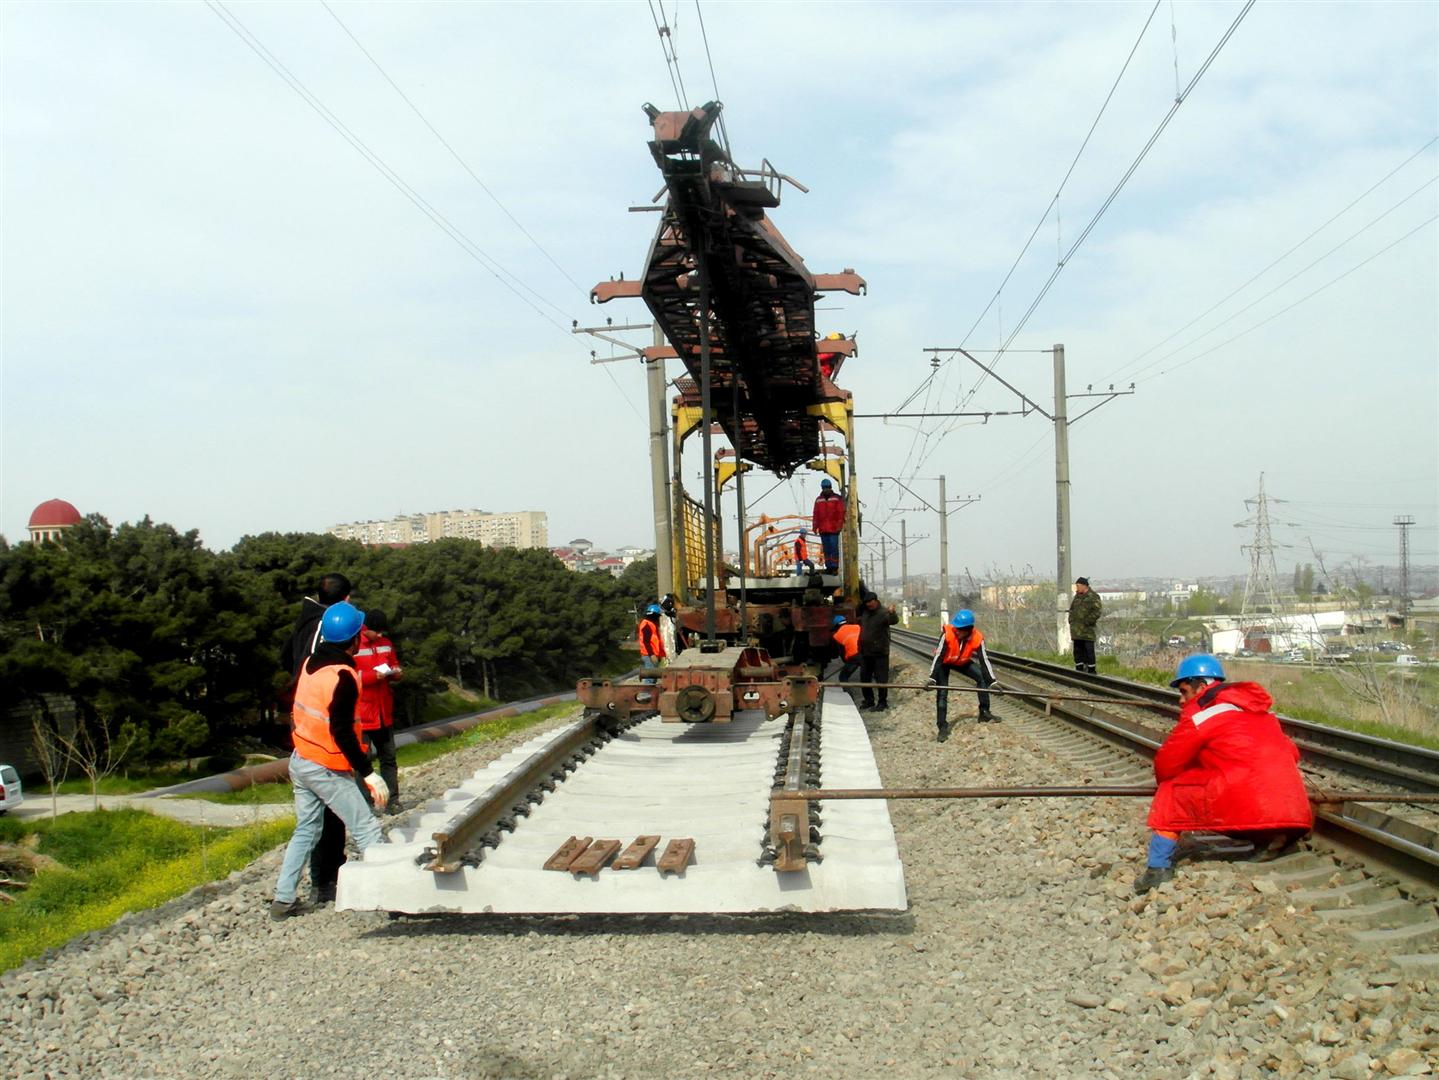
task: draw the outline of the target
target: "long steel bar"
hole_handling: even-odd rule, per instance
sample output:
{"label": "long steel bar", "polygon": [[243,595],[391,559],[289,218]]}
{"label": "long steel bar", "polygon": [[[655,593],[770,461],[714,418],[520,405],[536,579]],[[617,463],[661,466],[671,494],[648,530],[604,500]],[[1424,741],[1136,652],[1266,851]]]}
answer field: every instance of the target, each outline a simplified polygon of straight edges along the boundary
{"label": "long steel bar", "polygon": [[716,640],[716,586],[719,575],[716,570],[714,524],[714,498],[712,437],[713,415],[711,392],[710,289],[705,259],[701,258],[699,264],[700,297],[699,306],[699,337],[701,376],[702,451],[704,466],[703,495],[704,517],[704,543],[706,587],[705,641],[712,643]]}
{"label": "long steel bar", "polygon": [[[950,799],[1090,797],[1147,797],[1155,795],[1155,785],[1113,786],[1085,785],[1081,786],[1032,786],[959,788],[815,789],[803,789],[774,793],[771,799],[802,800],[808,801]],[[1308,793],[1311,802],[1325,805],[1351,803],[1439,803],[1439,794],[1410,795],[1392,792],[1313,791]]]}
{"label": "long steel bar", "polygon": [[964,693],[973,694],[986,693],[992,695],[1037,698],[1047,701],[1071,701],[1147,708],[1174,713],[1176,707],[1160,703],[1111,697],[1053,694],[1038,690],[1004,689],[992,684],[989,688],[958,686],[931,685],[924,683],[888,683],[827,681],[819,685],[838,688],[905,689],[941,693]]}

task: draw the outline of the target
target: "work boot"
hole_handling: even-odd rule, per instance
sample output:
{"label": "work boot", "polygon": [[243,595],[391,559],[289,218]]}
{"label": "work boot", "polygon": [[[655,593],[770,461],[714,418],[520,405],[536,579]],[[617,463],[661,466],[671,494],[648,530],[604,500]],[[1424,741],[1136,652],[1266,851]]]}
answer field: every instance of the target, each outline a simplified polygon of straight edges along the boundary
{"label": "work boot", "polygon": [[863,701],[859,707],[859,711],[870,711],[874,709],[875,705],[873,701]]}
{"label": "work boot", "polygon": [[1143,895],[1174,878],[1175,872],[1172,867],[1147,867],[1143,873],[1136,878],[1134,889],[1136,895]]}
{"label": "work boot", "polygon": [[302,914],[307,910],[306,905],[298,897],[292,901],[284,902],[277,899],[272,901],[270,908],[270,918],[274,921],[281,921],[290,917]]}
{"label": "work boot", "polygon": [[313,901],[316,906],[321,906],[327,904],[332,904],[336,901],[337,887],[337,883],[328,883],[330,884],[315,887],[313,897]]}
{"label": "work boot", "polygon": [[989,709],[981,709],[978,713],[977,718],[979,722],[986,723],[995,721],[996,718]]}
{"label": "work boot", "polygon": [[388,800],[384,813],[391,816],[399,814],[403,808],[397,794]]}
{"label": "work boot", "polygon": [[941,743],[945,742],[950,737],[951,729],[947,721],[942,720],[938,722],[937,737],[937,741]]}

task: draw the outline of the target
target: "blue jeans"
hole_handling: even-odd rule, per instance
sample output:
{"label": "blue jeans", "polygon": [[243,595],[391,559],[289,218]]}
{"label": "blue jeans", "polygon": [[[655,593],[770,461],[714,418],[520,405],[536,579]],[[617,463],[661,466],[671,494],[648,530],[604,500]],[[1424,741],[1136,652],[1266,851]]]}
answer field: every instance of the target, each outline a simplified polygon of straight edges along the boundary
{"label": "blue jeans", "polygon": [[337,772],[292,753],[289,764],[297,819],[295,831],[286,849],[274,897],[278,901],[286,903],[295,900],[302,871],[320,837],[324,810],[327,806],[341,819],[362,852],[382,838],[380,825],[358,788],[353,774]]}

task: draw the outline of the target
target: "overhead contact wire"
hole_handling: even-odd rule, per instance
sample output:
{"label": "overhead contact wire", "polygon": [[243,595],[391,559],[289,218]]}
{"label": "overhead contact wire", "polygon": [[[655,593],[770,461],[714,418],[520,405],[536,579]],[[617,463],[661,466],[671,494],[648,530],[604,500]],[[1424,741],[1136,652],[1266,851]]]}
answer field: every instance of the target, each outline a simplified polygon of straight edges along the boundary
{"label": "overhead contact wire", "polygon": [[567,281],[582,292],[587,292],[558,262],[526,228],[444,137],[342,20],[326,0],[321,0],[321,4],[349,38],[430,132],[512,223]]}
{"label": "overhead contact wire", "polygon": [[[502,275],[507,274],[523,287],[533,293],[531,289],[480,248],[430,204],[341,121],[295,76],[266,48],[252,32],[218,0],[206,0],[207,6],[303,100],[378,172],[474,260],[539,316],[570,340],[574,340],[566,328],[537,306]],[[542,302],[550,303],[535,293]]]}

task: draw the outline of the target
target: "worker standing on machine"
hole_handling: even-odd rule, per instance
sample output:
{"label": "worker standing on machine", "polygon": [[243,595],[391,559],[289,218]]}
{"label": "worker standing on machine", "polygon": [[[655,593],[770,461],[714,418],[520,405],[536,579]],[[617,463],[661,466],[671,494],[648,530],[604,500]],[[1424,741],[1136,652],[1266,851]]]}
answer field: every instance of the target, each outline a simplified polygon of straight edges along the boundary
{"label": "worker standing on machine", "polygon": [[[975,617],[971,610],[963,609],[956,612],[941,636],[934,657],[928,682],[930,686],[948,687],[951,670],[972,680],[980,689],[978,719],[981,723],[996,719],[990,711],[990,696],[986,691],[996,680],[984,643],[983,633],[975,626]],[[951,731],[947,718],[948,692],[942,689],[936,693],[937,741],[945,742]]]}
{"label": "worker standing on machine", "polygon": [[808,574],[813,574],[815,568],[813,563],[808,556],[807,529],[800,528],[793,545],[795,576],[802,577]]}
{"label": "worker standing on machine", "polygon": [[356,782],[362,780],[375,807],[384,808],[389,794],[385,780],[374,773],[365,749],[357,708],[362,692],[354,658],[365,615],[346,601],[329,605],[320,621],[320,644],[302,664],[293,704],[294,748],[289,764],[297,822],[286,849],[270,912],[275,921],[300,913],[304,908],[297,896],[300,874],[320,838],[323,814],[327,807],[339,817],[362,852],[381,839],[381,827]]}
{"label": "worker standing on machine", "polygon": [[[643,667],[647,669],[654,669],[660,667],[667,654],[660,624],[662,609],[658,603],[651,603],[646,607],[644,615],[637,625],[637,636]],[[654,682],[654,679],[647,678],[643,681]]]}
{"label": "worker standing on machine", "polygon": [[676,602],[673,594],[666,594],[660,603],[663,618],[660,623],[662,642],[667,656],[676,656],[688,647],[688,640],[683,628],[679,622]]}
{"label": "worker standing on machine", "polygon": [[821,481],[821,491],[814,504],[812,518],[812,528],[820,537],[826,574],[838,573],[840,561],[840,536],[844,528],[846,512],[845,498],[834,491],[832,482],[828,477]]}
{"label": "worker standing on machine", "polygon": [[1179,690],[1181,707],[1177,723],[1153,759],[1158,788],[1147,820],[1151,831],[1146,869],[1135,881],[1135,893],[1141,895],[1171,879],[1180,832],[1214,831],[1252,843],[1260,860],[1281,854],[1313,828],[1313,813],[1298,765],[1299,751],[1278,725],[1270,695],[1256,682],[1226,683],[1223,668],[1216,656],[1196,653],[1181,660],[1170,686]]}

